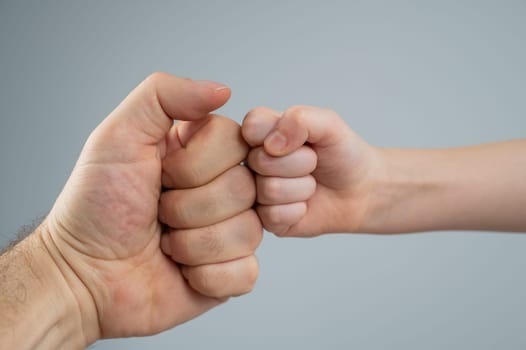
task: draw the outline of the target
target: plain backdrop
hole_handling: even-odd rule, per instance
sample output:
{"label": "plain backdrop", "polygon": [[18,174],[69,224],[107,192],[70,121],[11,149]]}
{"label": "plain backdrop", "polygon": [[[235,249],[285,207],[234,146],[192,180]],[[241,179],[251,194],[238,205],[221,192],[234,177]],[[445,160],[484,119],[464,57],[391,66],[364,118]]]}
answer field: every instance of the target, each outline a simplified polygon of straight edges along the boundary
{"label": "plain backdrop", "polygon": [[[280,110],[295,104],[310,104],[335,109],[353,129],[374,145],[404,147],[447,147],[526,137],[526,3],[522,1],[69,1],[0,1],[0,245],[4,245],[14,237],[19,227],[46,213],[63,186],[89,133],[146,75],[160,70],[191,78],[217,80],[228,84],[234,92],[231,101],[219,112],[240,121],[249,109],[262,104]],[[259,251],[261,276],[253,293],[232,301],[182,326],[153,337],[96,342],[94,349],[324,349],[524,349],[526,345],[526,234],[463,232],[437,232],[401,236],[331,235],[315,239],[278,239],[268,233]]]}

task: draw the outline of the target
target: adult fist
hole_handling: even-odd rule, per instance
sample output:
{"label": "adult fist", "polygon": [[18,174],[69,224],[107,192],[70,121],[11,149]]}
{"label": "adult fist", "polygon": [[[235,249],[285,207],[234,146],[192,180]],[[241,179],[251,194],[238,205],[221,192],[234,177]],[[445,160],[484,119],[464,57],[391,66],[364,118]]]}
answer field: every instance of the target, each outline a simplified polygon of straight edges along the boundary
{"label": "adult fist", "polygon": [[253,176],[249,170],[240,164],[247,156],[248,146],[242,138],[240,125],[229,119],[219,116],[210,116],[199,122],[181,122],[174,126],[167,138],[167,154],[163,161],[163,186],[170,189],[161,195],[159,214],[160,220],[170,227],[162,239],[162,250],[183,266],[182,271],[191,286],[202,294],[217,298],[223,298],[244,294],[252,289],[258,274],[258,267],[254,252],[262,238],[262,227],[260,221],[252,207],[255,200],[255,186]]}
{"label": "adult fist", "polygon": [[[172,327],[188,320],[219,304],[220,300],[202,295],[187,283],[179,266],[160,250],[161,226],[158,220],[158,205],[161,193],[162,160],[168,152],[167,135],[173,126],[173,119],[197,121],[207,118],[208,114],[225,103],[230,95],[230,90],[222,84],[205,81],[193,81],[157,72],[146,79],[99,125],[89,138],[68,182],[43,225],[42,240],[59,267],[78,305],[78,322],[87,345],[100,338],[150,335]],[[177,164],[182,169],[189,164]]]}

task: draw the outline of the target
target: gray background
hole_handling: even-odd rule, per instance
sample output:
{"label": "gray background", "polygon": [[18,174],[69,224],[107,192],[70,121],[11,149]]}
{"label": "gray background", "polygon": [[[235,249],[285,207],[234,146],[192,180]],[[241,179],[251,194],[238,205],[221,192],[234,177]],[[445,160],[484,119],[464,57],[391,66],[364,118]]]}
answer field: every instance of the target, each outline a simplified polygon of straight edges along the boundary
{"label": "gray background", "polygon": [[[239,121],[250,108],[263,104],[280,110],[297,103],[330,107],[340,113],[356,131],[375,145],[426,147],[457,146],[525,136],[526,8],[525,1],[413,1],[278,1],[274,2],[226,1],[105,1],[12,1],[0,1],[0,245],[10,241],[19,227],[47,211],[66,180],[88,134],[136,84],[152,71],[161,70],[189,77],[222,81],[233,87],[233,98],[221,112]],[[465,232],[450,232],[388,237],[361,235],[333,235],[311,240],[279,239],[267,234],[259,253],[262,274],[255,291],[175,329],[151,338],[102,341],[95,345],[95,349],[198,349],[211,348],[246,349],[290,348],[379,349],[517,349],[526,347],[526,235]]]}

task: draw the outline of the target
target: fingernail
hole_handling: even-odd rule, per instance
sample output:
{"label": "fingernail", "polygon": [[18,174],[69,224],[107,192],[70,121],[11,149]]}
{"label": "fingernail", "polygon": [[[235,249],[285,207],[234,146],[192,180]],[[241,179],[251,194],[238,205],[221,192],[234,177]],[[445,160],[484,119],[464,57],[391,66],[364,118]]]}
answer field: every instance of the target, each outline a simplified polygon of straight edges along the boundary
{"label": "fingernail", "polygon": [[215,91],[220,91],[229,89],[229,87],[224,84],[212,81],[204,80],[195,80],[194,83],[212,88]]}
{"label": "fingernail", "polygon": [[169,237],[169,234],[162,234],[161,239],[161,249],[165,255],[171,255],[171,249]]}
{"label": "fingernail", "polygon": [[285,137],[279,130],[275,130],[269,135],[265,141],[265,144],[273,150],[278,151],[282,150],[285,148],[287,141]]}

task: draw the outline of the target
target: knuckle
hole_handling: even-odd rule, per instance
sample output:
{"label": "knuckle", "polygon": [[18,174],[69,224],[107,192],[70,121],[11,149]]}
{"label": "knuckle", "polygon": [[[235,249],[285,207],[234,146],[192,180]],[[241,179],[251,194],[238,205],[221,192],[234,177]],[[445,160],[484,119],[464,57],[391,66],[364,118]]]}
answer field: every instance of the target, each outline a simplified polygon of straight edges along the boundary
{"label": "knuckle", "polygon": [[205,172],[201,164],[197,161],[195,161],[191,163],[191,165],[187,168],[186,175],[186,179],[185,179],[189,186],[194,187],[196,187],[202,185],[204,180],[204,174]]}
{"label": "knuckle", "polygon": [[164,72],[157,71],[150,74],[144,79],[142,84],[143,84],[146,90],[151,92],[154,95],[156,95],[157,86],[170,75]]}
{"label": "knuckle", "polygon": [[188,235],[180,233],[181,232],[177,232],[173,234],[172,233],[171,237],[172,256],[173,260],[177,262],[182,264],[193,265],[193,261],[191,245]]}
{"label": "knuckle", "polygon": [[269,127],[267,118],[266,117],[270,115],[275,115],[275,113],[270,109],[266,107],[257,107],[250,110],[245,116],[243,120],[241,128],[242,130],[242,135],[246,142],[253,146],[261,144],[263,141],[265,134],[264,130]]}
{"label": "knuckle", "polygon": [[238,133],[241,127],[233,120],[227,117],[220,115],[215,115],[213,116],[215,117],[210,120],[211,125],[215,128],[217,128],[224,132],[225,131],[229,131],[232,133]]}
{"label": "knuckle", "polygon": [[258,106],[254,108],[253,108],[247,113],[247,117],[250,116],[256,116],[268,113],[269,111],[270,110],[266,107],[262,106]]}
{"label": "knuckle", "polygon": [[211,119],[209,128],[212,130],[210,137],[215,139],[209,143],[222,147],[220,152],[223,156],[217,159],[216,164],[220,167],[222,172],[228,168],[241,163],[246,158],[249,151],[249,146],[242,136],[241,127],[237,122],[229,118],[218,115]]}
{"label": "knuckle", "polygon": [[254,251],[260,244],[263,238],[263,228],[260,220],[255,210],[251,209],[250,212],[250,216],[248,226],[251,228],[248,240],[248,245],[251,251]]}
{"label": "knuckle", "polygon": [[310,147],[306,146],[302,146],[298,151],[298,156],[303,157],[305,160],[305,173],[308,174],[312,173],[316,168],[317,166],[318,161],[318,157],[315,151]]}
{"label": "knuckle", "polygon": [[298,121],[301,121],[304,117],[308,110],[308,107],[304,105],[295,105],[288,108],[285,114],[287,117]]}
{"label": "knuckle", "polygon": [[215,288],[213,286],[212,280],[209,274],[204,271],[203,269],[199,269],[195,275],[194,273],[193,280],[194,286],[202,293],[210,296],[215,292]]}
{"label": "knuckle", "polygon": [[161,195],[160,203],[160,221],[174,228],[181,228],[186,226],[188,222],[190,222],[192,218],[192,212],[190,208],[182,203],[183,201],[179,200],[170,194],[174,191],[172,191]]}
{"label": "knuckle", "polygon": [[201,200],[195,207],[196,215],[198,215],[203,219],[204,219],[206,223],[210,224],[217,221],[217,215],[221,212],[221,208],[224,204],[222,198],[212,194],[211,194]]}
{"label": "knuckle", "polygon": [[245,292],[247,293],[253,290],[259,276],[259,268],[257,260],[253,254],[252,256],[248,261],[247,265],[247,269],[245,283]]}
{"label": "knuckle", "polygon": [[208,256],[217,257],[223,253],[225,249],[225,243],[216,225],[212,225],[207,227],[202,230],[199,236],[199,246]]}
{"label": "knuckle", "polygon": [[261,116],[266,114],[269,112],[268,108],[261,106],[257,106],[259,107],[252,108],[245,116],[243,120],[242,126],[250,129],[251,128],[255,128],[259,125],[257,120],[258,116]]}
{"label": "knuckle", "polygon": [[146,77],[145,82],[152,84],[154,84],[154,85],[161,80],[163,80],[166,76],[168,74],[160,71],[157,71],[150,74]]}
{"label": "knuckle", "polygon": [[338,113],[331,109],[322,109],[323,113],[327,116],[327,118],[332,120],[333,121],[340,121],[341,119]]}
{"label": "knuckle", "polygon": [[256,284],[257,280],[259,276],[259,268],[257,260],[253,254],[244,262],[244,270],[243,280],[239,282],[238,288],[236,288],[235,295],[240,296],[251,292],[254,288]]}
{"label": "knuckle", "polygon": [[268,178],[265,182],[265,186],[264,190],[268,197],[273,200],[278,199],[282,191],[282,188],[281,183],[278,178]]}
{"label": "knuckle", "polygon": [[234,285],[235,281],[235,277],[233,273],[229,269],[225,268],[220,268],[214,271],[213,276],[210,276],[209,281],[210,279],[209,287],[207,291],[208,295],[212,297],[219,298],[229,296],[228,290],[229,286]]}
{"label": "knuckle", "polygon": [[209,162],[208,164],[202,154],[198,154],[191,159],[187,159],[184,165],[180,165],[178,169],[177,176],[174,176],[174,179],[178,185],[179,188],[187,189],[200,187],[205,185],[211,182],[218,174],[212,174]]}
{"label": "knuckle", "polygon": [[258,190],[258,194],[260,197],[260,202],[264,202],[268,203],[278,200],[282,190],[281,182],[276,178],[264,177],[258,176],[258,184],[259,186]]}
{"label": "knuckle", "polygon": [[179,227],[183,228],[187,227],[190,222],[192,221],[192,217],[193,217],[191,209],[184,205],[180,205],[180,201],[176,201],[178,202],[172,207],[174,208],[173,213],[173,217],[174,227]]}
{"label": "knuckle", "polygon": [[306,178],[306,183],[308,195],[309,199],[315,193],[317,188],[317,184],[316,180],[313,175],[308,175]]}
{"label": "knuckle", "polygon": [[232,281],[230,274],[226,271],[220,269],[218,270],[210,271],[207,266],[201,266],[197,267],[187,267],[187,269],[193,269],[193,273],[189,273],[188,280],[191,286],[202,294],[211,297],[223,297],[222,286],[229,285]]}
{"label": "knuckle", "polygon": [[222,136],[227,135],[229,136],[238,134],[240,130],[240,126],[236,122],[229,118],[225,117],[221,115],[214,115],[214,117],[210,119],[208,127],[213,131],[213,135],[220,135]]}
{"label": "knuckle", "polygon": [[241,129],[242,135],[246,142],[251,143],[253,143],[257,140],[253,140],[255,139],[255,135],[257,135],[258,125],[256,119],[257,112],[253,112],[257,109],[253,109],[248,112],[244,118],[242,122]]}
{"label": "knuckle", "polygon": [[147,76],[138,87],[138,91],[142,96],[142,102],[144,109],[147,113],[159,113],[161,108],[159,102],[157,92],[157,87],[160,83],[161,80],[165,79],[167,73],[159,72],[154,72]]}
{"label": "knuckle", "polygon": [[266,207],[261,209],[260,212],[260,216],[261,216],[266,228],[267,228],[280,224],[281,220],[281,215],[280,208],[277,206],[268,206]]}
{"label": "knuckle", "polygon": [[253,254],[249,260],[248,273],[247,279],[248,283],[252,286],[254,286],[259,276],[259,265],[257,260],[255,256]]}
{"label": "knuckle", "polygon": [[197,158],[188,161],[186,165],[178,167],[176,171],[176,176],[173,177],[179,188],[197,187],[203,184],[204,171],[202,166]]}
{"label": "knuckle", "polygon": [[279,206],[270,206],[268,210],[268,217],[269,221],[273,224],[280,224],[282,220],[282,215],[281,210]]}
{"label": "knuckle", "polygon": [[348,128],[349,128],[347,124],[340,116],[337,112],[331,109],[325,108],[321,110],[321,112],[328,123],[333,124],[336,128],[344,130]]}

